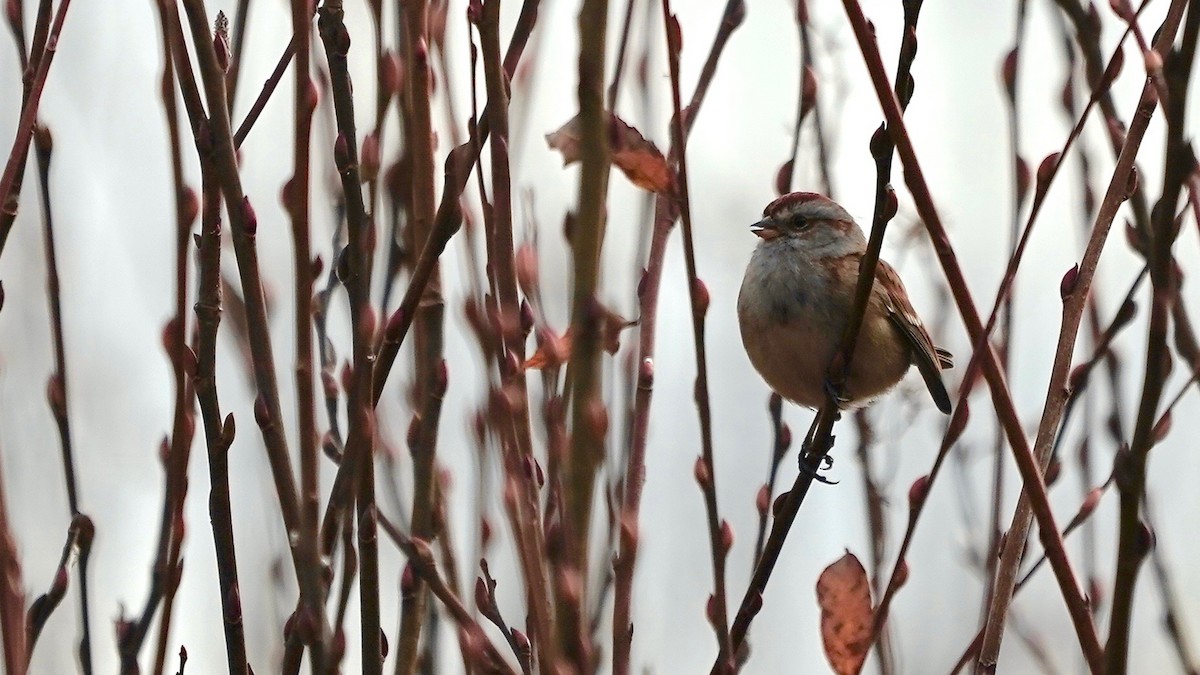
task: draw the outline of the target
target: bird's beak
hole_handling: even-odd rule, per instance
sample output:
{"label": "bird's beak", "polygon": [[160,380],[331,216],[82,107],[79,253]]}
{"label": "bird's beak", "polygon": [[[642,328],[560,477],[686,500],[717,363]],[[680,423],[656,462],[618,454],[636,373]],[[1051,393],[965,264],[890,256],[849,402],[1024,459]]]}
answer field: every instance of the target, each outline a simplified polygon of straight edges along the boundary
{"label": "bird's beak", "polygon": [[780,236],[781,233],[776,225],[771,219],[767,218],[751,225],[751,231],[757,236],[764,240],[768,241]]}

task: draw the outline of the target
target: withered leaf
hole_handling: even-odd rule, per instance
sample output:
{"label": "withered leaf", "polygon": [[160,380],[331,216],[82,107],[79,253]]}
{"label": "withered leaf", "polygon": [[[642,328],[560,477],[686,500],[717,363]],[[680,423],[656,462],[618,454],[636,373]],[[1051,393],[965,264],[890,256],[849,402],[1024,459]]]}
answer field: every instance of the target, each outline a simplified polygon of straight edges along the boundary
{"label": "withered leaf", "polygon": [[563,336],[548,335],[544,338],[540,347],[524,363],[524,368],[528,370],[535,370],[560,366],[570,358],[572,343],[571,331],[569,329]]}
{"label": "withered leaf", "polygon": [[[651,192],[665,193],[673,187],[673,174],[664,156],[658,148],[633,127],[614,114],[608,112],[609,142],[612,162],[637,186]],[[557,130],[546,135],[547,146],[562,153],[564,166],[581,160],[581,137],[579,117],[577,115]]]}
{"label": "withered leaf", "polygon": [[[568,328],[562,336],[547,335],[539,349],[525,361],[524,369],[542,369],[561,365],[571,358],[574,339],[574,328]],[[601,306],[603,312],[600,339],[600,347],[610,354],[616,354],[620,347],[620,335],[622,331],[637,324],[637,321],[630,321],[605,307]]]}
{"label": "withered leaf", "polygon": [[834,671],[840,675],[856,675],[862,668],[869,648],[873,621],[873,615],[869,581],[864,568],[857,558],[847,551],[845,555],[824,570],[817,581],[816,590],[819,605],[821,609],[821,631],[826,655]]}

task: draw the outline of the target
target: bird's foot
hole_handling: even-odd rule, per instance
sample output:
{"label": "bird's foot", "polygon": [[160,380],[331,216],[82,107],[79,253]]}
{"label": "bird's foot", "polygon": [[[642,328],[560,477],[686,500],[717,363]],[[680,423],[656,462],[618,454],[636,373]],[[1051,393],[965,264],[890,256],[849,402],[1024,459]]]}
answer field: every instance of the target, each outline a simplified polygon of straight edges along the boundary
{"label": "bird's foot", "polygon": [[810,477],[818,482],[828,485],[835,485],[839,481],[834,481],[821,474],[820,471],[831,469],[833,462],[833,458],[828,455],[822,455],[819,460],[819,467],[814,467],[810,466],[806,458],[802,456],[799,463],[799,472]]}

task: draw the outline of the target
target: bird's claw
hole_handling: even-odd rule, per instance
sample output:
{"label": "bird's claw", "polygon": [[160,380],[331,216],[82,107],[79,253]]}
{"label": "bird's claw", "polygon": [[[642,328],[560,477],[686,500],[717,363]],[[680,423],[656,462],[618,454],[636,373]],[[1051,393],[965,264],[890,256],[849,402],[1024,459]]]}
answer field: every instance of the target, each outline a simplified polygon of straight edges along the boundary
{"label": "bird's claw", "polygon": [[829,479],[820,473],[821,470],[830,470],[833,464],[833,458],[828,455],[822,455],[819,460],[820,466],[815,468],[811,467],[803,456],[799,463],[799,469],[800,473],[808,476],[818,482],[828,485],[835,485],[840,481],[834,481]]}

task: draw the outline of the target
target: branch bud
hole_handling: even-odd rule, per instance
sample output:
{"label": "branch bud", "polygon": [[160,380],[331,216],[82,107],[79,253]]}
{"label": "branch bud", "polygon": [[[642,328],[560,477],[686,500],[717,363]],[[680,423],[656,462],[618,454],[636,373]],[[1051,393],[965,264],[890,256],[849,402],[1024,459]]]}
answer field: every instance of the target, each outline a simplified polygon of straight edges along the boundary
{"label": "branch bud", "polygon": [[712,477],[710,468],[703,457],[698,457],[694,465],[694,476],[696,481],[702,488],[706,488],[711,485]]}

